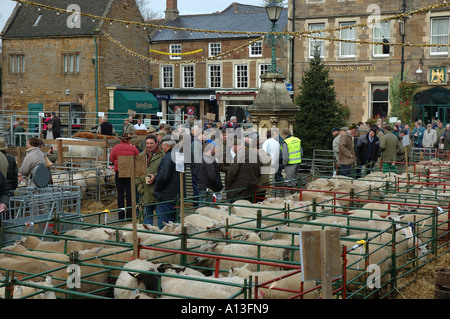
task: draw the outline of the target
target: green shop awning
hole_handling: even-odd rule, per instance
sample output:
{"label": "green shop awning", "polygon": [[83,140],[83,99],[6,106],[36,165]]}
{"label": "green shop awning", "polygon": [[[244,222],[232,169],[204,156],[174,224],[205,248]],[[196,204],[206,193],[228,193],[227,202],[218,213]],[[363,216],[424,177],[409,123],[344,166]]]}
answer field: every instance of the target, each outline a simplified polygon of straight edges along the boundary
{"label": "green shop awning", "polygon": [[145,91],[132,91],[114,90],[114,111],[119,113],[123,113],[127,114],[128,110],[132,110],[140,114],[156,114],[159,110],[159,103],[153,94]]}

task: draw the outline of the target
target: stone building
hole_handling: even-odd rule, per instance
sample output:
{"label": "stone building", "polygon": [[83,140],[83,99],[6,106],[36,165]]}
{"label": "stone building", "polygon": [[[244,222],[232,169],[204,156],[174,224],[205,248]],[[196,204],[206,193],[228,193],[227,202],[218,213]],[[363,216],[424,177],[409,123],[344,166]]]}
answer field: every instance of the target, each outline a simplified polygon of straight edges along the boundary
{"label": "stone building", "polygon": [[[246,106],[252,104],[260,85],[260,75],[266,72],[271,63],[271,51],[264,38],[249,45],[250,41],[257,40],[260,36],[251,32],[269,32],[272,26],[264,7],[233,3],[222,11],[209,14],[189,15],[179,15],[176,0],[167,0],[166,15],[164,25],[170,27],[215,31],[247,31],[251,34],[236,34],[205,32],[192,32],[188,30],[155,29],[151,32],[150,57],[158,61],[150,64],[151,91],[160,102],[161,109],[171,120],[183,114],[203,119],[208,113],[216,114],[215,121],[226,121],[233,115],[237,116],[239,122],[247,120]],[[285,71],[287,63],[285,52],[287,40],[280,38],[277,43],[277,64]],[[277,31],[285,30],[287,19],[287,10],[284,10],[277,24]],[[178,57],[167,53],[182,53]],[[221,54],[221,58],[212,58]]]}
{"label": "stone building", "polygon": [[[313,46],[317,45],[335,83],[338,100],[349,107],[350,113],[349,122],[365,121],[378,115],[388,116],[391,109],[389,98],[389,82],[395,75],[399,76],[403,65],[404,72],[403,81],[420,83],[420,92],[416,94],[414,120],[420,118],[427,122],[435,115],[450,123],[449,100],[449,86],[447,82],[450,61],[448,56],[450,7],[445,4],[440,8],[433,8],[412,14],[405,18],[404,28],[399,27],[403,24],[403,19],[396,18],[367,27],[357,27],[337,30],[344,27],[376,20],[379,16],[383,19],[440,3],[432,0],[392,1],[375,2],[367,0],[358,1],[350,0],[289,0],[288,9],[288,30],[297,32],[323,30],[311,34],[328,40],[312,39],[304,36],[292,40],[289,50],[290,56],[291,81],[296,90],[301,82],[302,75],[307,67]],[[385,45],[343,42],[335,39],[385,43]],[[442,44],[442,46],[427,47],[422,44]],[[408,46],[394,45],[404,41]],[[441,75],[437,81],[435,74]]]}
{"label": "stone building", "polygon": [[[2,40],[3,48],[1,57],[3,68],[2,85],[4,110],[22,111],[31,113],[42,112],[62,111],[61,107],[69,105],[78,106],[77,111],[88,112],[92,114],[82,116],[97,118],[97,112],[113,115],[114,111],[128,112],[114,103],[115,96],[121,91],[132,92],[145,90],[149,84],[148,62],[124,52],[104,34],[106,33],[126,47],[144,56],[148,56],[148,31],[141,27],[112,21],[108,19],[143,22],[142,16],[135,2],[131,0],[87,0],[71,1],[35,0],[40,4],[72,11],[72,14],[30,5],[17,4],[2,32]],[[94,19],[77,12],[103,17],[105,19]],[[61,118],[68,115],[63,112]],[[35,119],[30,119],[30,126]]]}

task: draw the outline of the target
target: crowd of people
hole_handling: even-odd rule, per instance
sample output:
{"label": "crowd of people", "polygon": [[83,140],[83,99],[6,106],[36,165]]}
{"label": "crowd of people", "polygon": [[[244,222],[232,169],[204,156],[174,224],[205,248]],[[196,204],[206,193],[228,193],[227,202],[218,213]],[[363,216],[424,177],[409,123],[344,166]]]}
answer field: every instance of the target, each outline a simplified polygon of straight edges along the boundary
{"label": "crowd of people", "polygon": [[[136,177],[135,182],[140,203],[144,206],[142,218],[145,224],[157,224],[160,228],[167,222],[176,220],[176,204],[181,195],[181,183],[186,184],[185,176],[177,172],[177,152],[183,153],[184,165],[189,165],[191,172],[194,206],[204,203],[210,203],[222,198],[225,190],[227,201],[231,203],[239,199],[247,199],[253,202],[255,194],[259,197],[265,197],[267,188],[260,187],[256,190],[256,185],[268,185],[272,182],[278,185],[293,189],[297,187],[298,171],[302,155],[301,140],[291,134],[290,129],[285,129],[279,134],[278,129],[271,130],[262,141],[256,131],[243,132],[232,117],[222,128],[205,126],[201,121],[192,122],[188,125],[180,125],[173,127],[168,124],[162,124],[158,127],[149,126],[144,143],[135,146],[130,142],[136,131],[124,131],[120,137],[120,143],[111,150],[109,161],[114,164],[114,169],[116,174],[117,198],[120,219],[131,217],[131,210],[123,207],[131,207],[131,178],[119,178],[118,157],[123,155],[134,156],[138,154],[145,156],[147,169],[145,177]],[[124,122],[124,127],[133,122],[127,118]],[[223,181],[221,177],[222,172],[225,176]],[[285,177],[281,174],[284,168]],[[184,180],[180,182],[181,175]]]}
{"label": "crowd of people", "polygon": [[421,120],[416,121],[413,128],[410,128],[408,124],[402,124],[399,119],[393,126],[380,120],[375,124],[359,122],[358,124],[351,123],[348,127],[333,128],[332,133],[334,137],[332,145],[334,155],[337,165],[337,174],[345,176],[349,176],[360,177],[375,168],[376,164],[381,163],[380,167],[383,173],[393,172],[394,173],[404,172],[406,160],[411,159],[413,147],[422,151],[425,157],[430,158],[438,149],[450,151],[450,124],[446,124],[445,128],[441,120],[433,118],[431,123],[424,126]]}

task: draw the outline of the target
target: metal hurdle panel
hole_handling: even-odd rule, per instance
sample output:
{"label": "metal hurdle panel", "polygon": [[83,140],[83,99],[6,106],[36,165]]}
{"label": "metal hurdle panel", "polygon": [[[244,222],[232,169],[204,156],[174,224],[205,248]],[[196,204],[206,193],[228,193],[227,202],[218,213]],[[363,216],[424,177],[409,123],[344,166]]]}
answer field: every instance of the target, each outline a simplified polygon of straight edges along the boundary
{"label": "metal hurdle panel", "polygon": [[[3,229],[2,238],[3,243],[12,242],[19,239],[24,234],[40,234],[44,235],[53,233],[56,218],[81,218],[81,194],[80,187],[75,186],[49,185],[41,188],[37,187],[23,187],[16,190],[10,200],[9,210],[6,214],[2,214],[2,225]],[[74,227],[73,225],[61,223],[58,230],[59,232],[66,231]]]}

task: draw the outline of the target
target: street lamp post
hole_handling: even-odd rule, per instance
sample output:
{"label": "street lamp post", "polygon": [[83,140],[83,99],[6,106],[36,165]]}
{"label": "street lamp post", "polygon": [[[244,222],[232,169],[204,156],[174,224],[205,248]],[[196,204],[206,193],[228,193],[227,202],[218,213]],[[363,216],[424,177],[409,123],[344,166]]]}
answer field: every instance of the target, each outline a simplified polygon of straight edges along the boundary
{"label": "street lamp post", "polygon": [[283,9],[283,7],[279,6],[278,5],[275,0],[273,0],[270,4],[265,7],[266,11],[267,14],[269,19],[272,23],[271,31],[268,35],[269,38],[268,41],[271,48],[271,68],[270,72],[275,73],[279,71],[277,71],[276,60],[276,39],[274,33],[276,29],[276,23],[279,19]]}

